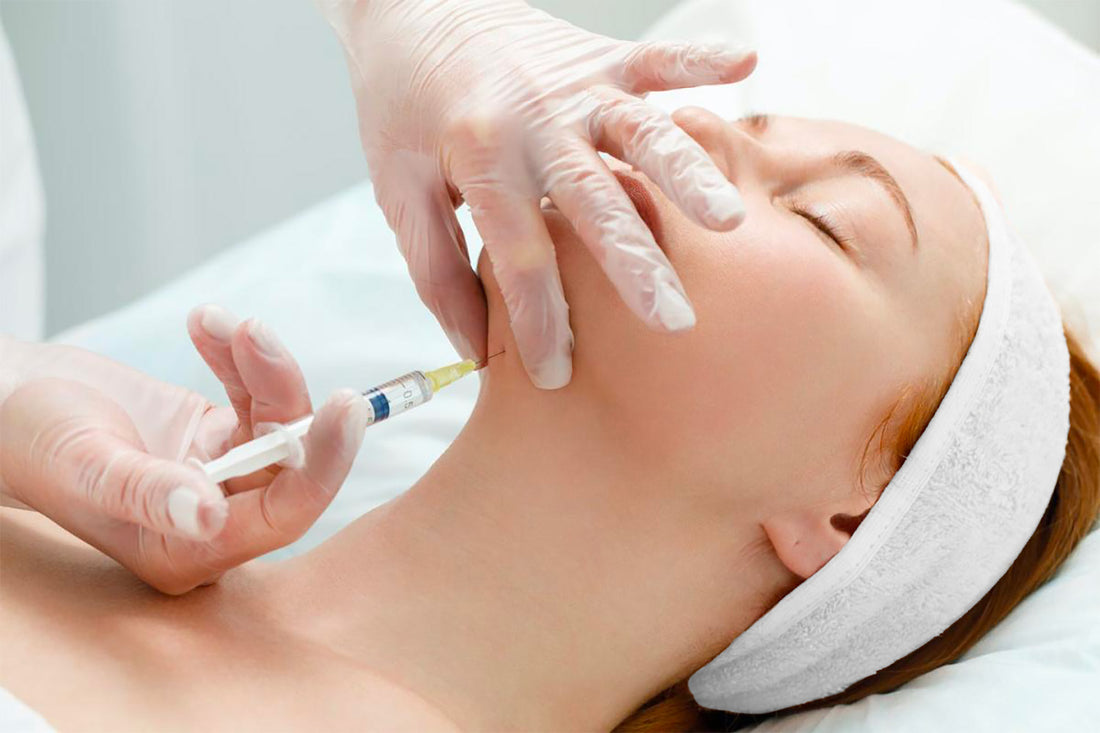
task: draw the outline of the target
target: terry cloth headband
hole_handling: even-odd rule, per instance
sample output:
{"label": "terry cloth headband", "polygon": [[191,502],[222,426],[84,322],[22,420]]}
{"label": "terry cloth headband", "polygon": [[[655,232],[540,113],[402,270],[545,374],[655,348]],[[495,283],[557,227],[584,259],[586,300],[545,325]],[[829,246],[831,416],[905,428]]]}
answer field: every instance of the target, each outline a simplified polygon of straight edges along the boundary
{"label": "terry cloth headband", "polygon": [[798,586],[689,679],[689,688],[700,705],[733,712],[764,713],[835,695],[923,646],[970,610],[1008,570],[1033,533],[1047,507],[1064,459],[1069,426],[1069,356],[1058,308],[1029,252],[1009,229],[993,195],[979,178],[952,160],[959,175],[975,195],[985,219],[989,245],[986,295],[976,334],[944,398],[913,449],[848,542],[828,563]]}

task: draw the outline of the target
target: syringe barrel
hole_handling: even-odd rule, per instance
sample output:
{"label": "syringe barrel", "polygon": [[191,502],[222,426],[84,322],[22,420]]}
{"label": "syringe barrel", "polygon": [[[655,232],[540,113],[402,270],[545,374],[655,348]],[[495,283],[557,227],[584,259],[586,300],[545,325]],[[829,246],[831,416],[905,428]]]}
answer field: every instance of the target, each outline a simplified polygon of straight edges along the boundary
{"label": "syringe barrel", "polygon": [[[288,458],[293,453],[291,441],[296,441],[305,435],[313,420],[311,415],[236,447],[222,456],[207,463],[203,467],[209,477],[217,483],[248,474]],[[425,403],[431,399],[433,394],[431,383],[422,371],[414,371],[380,385],[362,393],[370,410],[368,426]]]}
{"label": "syringe barrel", "polygon": [[367,425],[376,423],[425,403],[431,399],[433,394],[430,383],[421,371],[413,371],[377,386],[363,393],[371,410],[371,415]]}

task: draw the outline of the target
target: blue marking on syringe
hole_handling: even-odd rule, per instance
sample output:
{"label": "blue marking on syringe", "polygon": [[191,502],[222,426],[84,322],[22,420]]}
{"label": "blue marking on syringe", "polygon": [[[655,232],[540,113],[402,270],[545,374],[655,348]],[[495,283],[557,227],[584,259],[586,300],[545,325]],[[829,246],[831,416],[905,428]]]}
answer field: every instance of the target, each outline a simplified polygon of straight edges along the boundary
{"label": "blue marking on syringe", "polygon": [[374,412],[374,418],[373,422],[378,422],[387,418],[390,412],[388,399],[384,393],[373,390],[365,395],[369,400]]}

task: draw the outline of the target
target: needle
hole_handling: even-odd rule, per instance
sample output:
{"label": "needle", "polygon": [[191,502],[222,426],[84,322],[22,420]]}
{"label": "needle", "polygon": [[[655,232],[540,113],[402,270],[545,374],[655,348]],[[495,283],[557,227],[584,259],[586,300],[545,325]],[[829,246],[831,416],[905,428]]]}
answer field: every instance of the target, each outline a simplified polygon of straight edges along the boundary
{"label": "needle", "polygon": [[488,365],[488,360],[504,354],[506,350],[502,349],[501,350],[493,354],[487,356],[485,360],[477,363],[476,369],[479,370],[483,368]]}

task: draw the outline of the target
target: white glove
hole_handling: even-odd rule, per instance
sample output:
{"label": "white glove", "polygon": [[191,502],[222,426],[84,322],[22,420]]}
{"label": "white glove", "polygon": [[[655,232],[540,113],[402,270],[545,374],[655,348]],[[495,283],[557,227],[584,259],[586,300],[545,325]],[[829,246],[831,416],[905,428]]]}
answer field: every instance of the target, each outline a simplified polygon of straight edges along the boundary
{"label": "white glove", "polygon": [[165,592],[180,593],[214,580],[231,567],[292,542],[308,529],[332,499],[350,469],[370,414],[358,392],[340,391],[321,408],[303,441],[306,459],[297,468],[272,467],[216,486],[189,459],[206,461],[251,438],[262,423],[291,421],[312,412],[303,377],[292,357],[267,328],[254,321],[239,324],[225,310],[208,305],[193,312],[188,324],[196,348],[224,385],[233,407],[215,407],[199,394],[160,381],[98,355],[71,347],[0,340],[0,497],[4,504],[33,508],[117,560],[148,583]]}
{"label": "white glove", "polygon": [[558,388],[570,381],[572,334],[552,244],[540,213],[540,199],[547,194],[588,246],[630,309],[652,328],[674,331],[692,327],[695,315],[678,278],[628,198],[596,152],[602,150],[643,170],[689,217],[712,229],[733,229],[745,216],[740,196],[699,145],[641,97],[648,91],[740,81],[755,67],[755,54],[693,44],[624,42],[589,33],[514,0],[317,0],[344,46],[357,102],[361,137],[378,201],[397,239],[419,293],[464,358],[485,357],[486,312],[483,292],[470,264],[454,208],[462,199],[469,205],[500,284],[520,354],[536,386]]}

